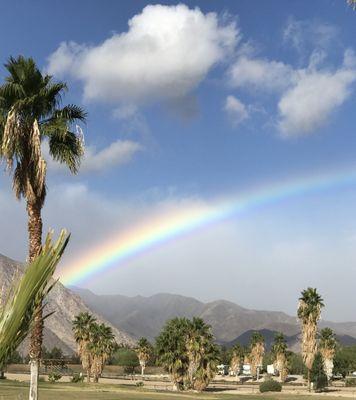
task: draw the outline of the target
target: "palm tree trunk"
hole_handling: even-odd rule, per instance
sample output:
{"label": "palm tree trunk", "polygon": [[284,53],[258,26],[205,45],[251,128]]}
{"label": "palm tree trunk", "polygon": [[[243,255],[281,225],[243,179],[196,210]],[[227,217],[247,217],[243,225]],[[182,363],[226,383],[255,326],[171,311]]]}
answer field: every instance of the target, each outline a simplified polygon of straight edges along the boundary
{"label": "palm tree trunk", "polygon": [[310,374],[310,369],[308,369],[307,377],[308,383],[308,389],[309,393],[311,391],[311,387]]}
{"label": "palm tree trunk", "polygon": [[[35,312],[33,329],[30,336],[30,346],[29,350],[30,360],[30,375],[31,373],[29,400],[38,400],[38,386],[39,364],[41,357],[41,353],[43,334],[43,326],[42,309],[40,305]],[[29,247],[29,262],[31,262],[37,257],[41,250],[42,244],[42,228],[41,207],[38,203],[34,203],[27,201],[28,223]]]}
{"label": "palm tree trunk", "polygon": [[90,379],[91,371],[90,366],[87,370],[87,383],[90,383]]}

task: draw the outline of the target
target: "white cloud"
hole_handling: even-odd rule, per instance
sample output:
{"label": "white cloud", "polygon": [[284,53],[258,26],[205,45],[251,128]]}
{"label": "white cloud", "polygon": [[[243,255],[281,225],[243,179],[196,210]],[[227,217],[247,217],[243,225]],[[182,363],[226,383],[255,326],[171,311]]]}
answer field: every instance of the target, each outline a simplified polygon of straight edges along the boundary
{"label": "white cloud", "polygon": [[337,37],[339,31],[337,27],[326,22],[315,20],[297,20],[291,16],[288,20],[283,33],[283,41],[289,46],[291,46],[298,51],[300,55],[303,55],[312,49],[319,48],[324,49],[328,48]]}
{"label": "white cloud", "polygon": [[[97,172],[107,170],[130,162],[137,152],[144,149],[140,143],[129,140],[118,140],[101,150],[97,151],[95,147],[91,146],[87,146],[85,149],[85,153],[80,166],[80,172],[84,173],[89,172]],[[57,171],[62,171],[66,169],[65,166],[53,160],[49,153],[48,144],[44,141],[43,148],[43,153],[50,170]]]}
{"label": "white cloud", "polygon": [[133,141],[127,140],[118,140],[112,143],[107,147],[99,151],[95,151],[94,147],[88,147],[82,162],[81,169],[84,172],[96,171],[100,171],[124,164],[128,163],[138,151],[142,150],[142,146],[138,143]]}
{"label": "white cloud", "polygon": [[224,109],[227,113],[231,120],[235,125],[237,125],[248,118],[249,117],[249,113],[247,107],[238,99],[234,96],[230,95],[226,98]]}
{"label": "white cloud", "polygon": [[[341,106],[351,94],[351,85],[356,79],[356,67],[344,63],[343,65],[333,72],[321,70],[306,70],[300,71],[296,85],[285,92],[278,103],[279,117],[278,126],[283,136],[295,136],[304,135],[315,131],[326,122],[334,110]],[[346,52],[346,59],[350,58],[350,54]]]}
{"label": "white cloud", "polygon": [[290,65],[278,61],[262,59],[248,55],[239,56],[229,71],[230,84],[234,87],[247,89],[255,95],[262,91],[272,92],[278,95],[277,106],[278,113],[277,118],[277,126],[282,136],[287,137],[305,135],[313,133],[327,121],[334,111],[338,109],[348,98],[352,92],[352,85],[356,79],[356,57],[352,50],[345,50],[343,63],[337,68],[332,69],[325,66],[326,53],[322,50],[316,50],[311,53],[308,65],[304,68],[295,68]]}
{"label": "white cloud", "polygon": [[136,103],[147,100],[180,98],[190,93],[205,77],[209,71],[216,63],[224,61],[234,49],[238,40],[238,31],[234,23],[223,25],[215,13],[203,14],[199,8],[190,9],[185,5],[181,4],[176,6],[152,5],[146,6],[141,13],[129,20],[129,28],[127,32],[115,34],[97,46],[87,46],[64,42],[49,58],[48,71],[55,75],[68,73],[84,82],[84,94],[86,98],[107,101]]}
{"label": "white cloud", "polygon": [[229,70],[229,80],[232,87],[249,87],[253,89],[273,91],[276,90],[283,90],[289,85],[292,80],[294,75],[294,71],[292,67],[282,62],[265,60],[266,59],[253,58],[244,55],[239,57]]}

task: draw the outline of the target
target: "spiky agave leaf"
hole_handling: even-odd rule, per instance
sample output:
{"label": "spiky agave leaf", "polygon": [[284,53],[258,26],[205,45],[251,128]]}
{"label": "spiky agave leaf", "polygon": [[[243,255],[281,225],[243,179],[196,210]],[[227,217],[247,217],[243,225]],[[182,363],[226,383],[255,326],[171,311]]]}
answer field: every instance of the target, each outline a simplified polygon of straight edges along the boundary
{"label": "spiky agave leaf", "polygon": [[42,250],[38,257],[28,266],[19,281],[13,283],[12,295],[8,298],[0,312],[0,366],[4,365],[14,351],[28,334],[31,324],[34,311],[41,303],[53,286],[50,282],[53,276],[56,267],[65,249],[69,239],[69,236],[63,229],[55,245],[52,241],[52,233],[48,234]]}

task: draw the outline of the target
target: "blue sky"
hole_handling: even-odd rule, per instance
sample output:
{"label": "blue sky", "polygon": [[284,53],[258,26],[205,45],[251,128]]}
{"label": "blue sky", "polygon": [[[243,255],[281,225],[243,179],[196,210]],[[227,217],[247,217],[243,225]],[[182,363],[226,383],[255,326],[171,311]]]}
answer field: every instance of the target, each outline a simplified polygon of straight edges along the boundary
{"label": "blue sky", "polygon": [[[288,1],[284,0],[247,1],[187,1],[178,6],[176,2],[118,1],[65,1],[1,2],[0,61],[19,54],[33,57],[42,69],[67,82],[70,89],[64,101],[80,104],[88,110],[88,122],[83,128],[87,151],[81,173],[74,177],[49,160],[48,184],[49,194],[44,212],[46,227],[67,227],[73,234],[68,260],[123,229],[165,206],[173,211],[190,202],[208,203],[215,198],[253,186],[355,165],[356,151],[356,14],[341,0]],[[96,291],[134,295],[168,291],[195,296],[207,300],[226,298],[246,306],[279,309],[293,313],[299,290],[310,285],[319,286],[329,305],[326,316],[333,319],[355,319],[352,308],[344,305],[353,289],[351,283],[355,278],[355,186],[296,198],[258,210],[238,220],[231,221],[168,245],[83,285]],[[14,203],[8,178],[0,176],[0,203],[3,210],[3,223],[13,234],[0,237],[0,252],[18,259],[26,258],[25,205]],[[156,274],[162,278],[147,287],[147,280]],[[255,296],[250,296],[249,280],[256,288]],[[217,264],[225,273],[216,277]],[[280,297],[285,294],[286,300],[281,304]],[[0,79],[7,73],[1,68]]]}

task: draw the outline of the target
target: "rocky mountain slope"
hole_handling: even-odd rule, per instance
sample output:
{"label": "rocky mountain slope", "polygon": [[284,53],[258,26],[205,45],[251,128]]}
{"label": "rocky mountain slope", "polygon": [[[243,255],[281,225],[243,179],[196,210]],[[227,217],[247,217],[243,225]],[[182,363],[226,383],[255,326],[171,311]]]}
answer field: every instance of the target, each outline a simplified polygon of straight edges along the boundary
{"label": "rocky mountain slope", "polygon": [[[75,352],[76,346],[72,332],[72,321],[75,315],[87,311],[95,315],[98,320],[107,324],[112,327],[118,343],[122,343],[128,345],[134,345],[134,340],[131,336],[109,322],[87,306],[79,296],[68,289],[58,282],[52,290],[46,300],[47,304],[45,309],[45,313],[55,311],[55,313],[45,320],[44,341],[44,345],[50,349],[56,346],[61,348],[66,355]],[[0,254],[0,292],[4,295],[13,279],[18,279],[23,272],[23,265]],[[22,353],[27,354],[27,343],[25,342],[20,349]]]}
{"label": "rocky mountain slope", "polygon": [[[297,319],[282,312],[254,310],[247,309],[228,301],[222,300],[206,303],[201,302],[193,298],[170,294],[159,294],[148,297],[137,296],[133,297],[118,295],[97,295],[86,289],[72,288],[91,309],[102,315],[114,325],[119,326],[135,338],[146,337],[153,341],[160,331],[166,320],[177,316],[188,317],[199,316],[212,326],[213,333],[219,343],[231,343],[249,331],[260,330],[273,333],[269,336],[274,337],[274,332],[281,331],[290,338],[290,344],[293,348],[300,330]],[[356,323],[352,322],[340,323],[321,321],[320,327],[330,326],[340,337],[344,337],[344,341],[350,343],[356,336]]]}

